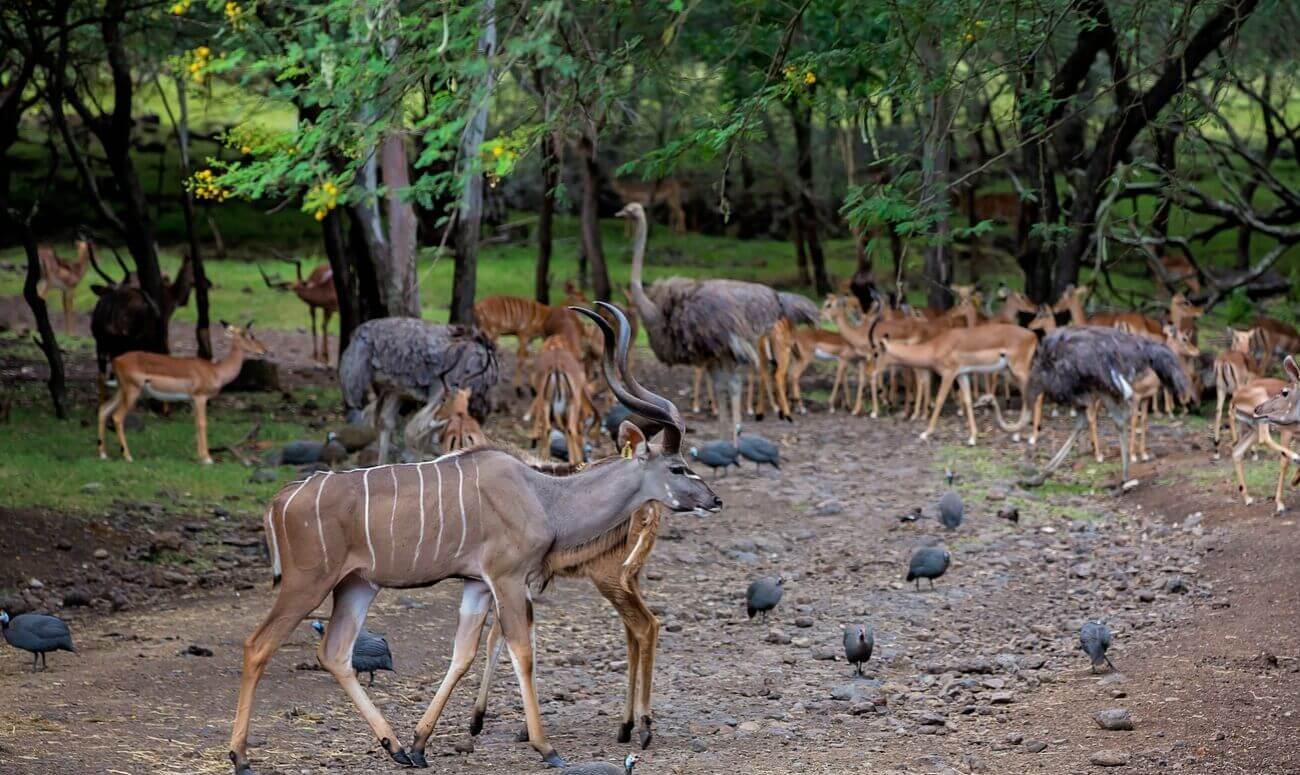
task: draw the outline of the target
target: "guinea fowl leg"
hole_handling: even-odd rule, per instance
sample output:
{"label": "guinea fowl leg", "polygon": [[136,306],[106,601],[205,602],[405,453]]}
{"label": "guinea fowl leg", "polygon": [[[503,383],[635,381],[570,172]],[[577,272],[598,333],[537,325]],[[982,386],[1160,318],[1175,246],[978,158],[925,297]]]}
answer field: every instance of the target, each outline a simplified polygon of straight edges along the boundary
{"label": "guinea fowl leg", "polygon": [[[482,630],[492,601],[491,589],[486,583],[478,581],[467,581],[463,590],[451,663],[439,689],[417,725],[411,749],[412,758],[417,766],[424,766],[425,759],[424,754],[425,748],[452,691],[471,666],[476,655]],[[485,677],[485,687],[490,679],[490,674]],[[481,700],[486,707],[486,696]]]}

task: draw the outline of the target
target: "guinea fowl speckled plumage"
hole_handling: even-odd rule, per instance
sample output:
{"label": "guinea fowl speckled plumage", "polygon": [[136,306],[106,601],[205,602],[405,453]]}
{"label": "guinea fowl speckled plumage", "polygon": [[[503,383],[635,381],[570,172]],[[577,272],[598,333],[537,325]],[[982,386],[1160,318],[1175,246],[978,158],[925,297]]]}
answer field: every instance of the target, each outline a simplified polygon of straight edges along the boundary
{"label": "guinea fowl speckled plumage", "polygon": [[76,653],[69,627],[65,622],[53,616],[34,613],[22,614],[11,619],[6,612],[0,611],[0,629],[6,642],[16,648],[33,653],[33,672],[46,669],[46,656],[48,652],[62,650]]}
{"label": "guinea fowl speckled plumage", "polygon": [[753,619],[756,614],[761,614],[761,621],[766,622],[768,612],[775,608],[782,598],[784,578],[780,576],[775,577],[764,577],[755,580],[748,586],[746,596],[748,618]]}
{"label": "guinea fowl speckled plumage", "polygon": [[917,590],[921,589],[918,581],[923,578],[929,580],[933,589],[935,579],[943,576],[949,566],[951,559],[950,553],[944,547],[924,547],[915,551],[910,560],[908,573],[905,579],[909,582],[915,581]]}
{"label": "guinea fowl speckled plumage", "polygon": [[954,530],[962,524],[964,512],[964,505],[960,496],[955,491],[949,490],[942,495],[938,503],[940,520],[943,525],[950,530]]}
{"label": "guinea fowl speckled plumage", "polygon": [[[387,671],[394,672],[392,654],[384,637],[362,629],[358,635],[353,647],[352,660],[352,667],[358,673],[369,673],[369,685],[373,685],[376,671]],[[312,628],[320,635],[325,635],[325,624],[318,620],[312,622]]]}
{"label": "guinea fowl speckled plumage", "polygon": [[[552,429],[549,436],[548,445],[550,456],[564,462],[569,462],[567,441],[563,433],[557,429]],[[594,448],[592,444],[589,440],[584,439],[583,444],[584,458],[590,460]]]}
{"label": "guinea fowl speckled plumage", "polygon": [[1115,669],[1106,653],[1112,642],[1112,634],[1108,627],[1101,621],[1089,621],[1084,624],[1080,631],[1080,647],[1090,659],[1092,672],[1096,671],[1103,664]]}
{"label": "guinea fowl speckled plumage", "polygon": [[874,634],[870,625],[854,625],[845,628],[843,635],[843,643],[847,662],[855,666],[855,675],[862,675],[862,665],[870,659],[874,648]]}
{"label": "guinea fowl speckled plumage", "polygon": [[724,440],[717,440],[704,443],[698,446],[691,447],[690,452],[691,458],[711,468],[715,472],[715,476],[720,468],[724,477],[729,466],[741,467],[738,460],[739,452],[736,445]]}
{"label": "guinea fowl speckled plumage", "polygon": [[780,466],[780,450],[777,444],[760,435],[744,432],[738,429],[736,445],[740,455],[756,464],[756,469],[760,468],[762,464],[766,463],[779,470]]}
{"label": "guinea fowl speckled plumage", "polygon": [[632,753],[626,756],[622,767],[608,762],[597,762],[583,763],[567,766],[562,769],[562,775],[632,775],[634,766],[641,760],[639,754]]}

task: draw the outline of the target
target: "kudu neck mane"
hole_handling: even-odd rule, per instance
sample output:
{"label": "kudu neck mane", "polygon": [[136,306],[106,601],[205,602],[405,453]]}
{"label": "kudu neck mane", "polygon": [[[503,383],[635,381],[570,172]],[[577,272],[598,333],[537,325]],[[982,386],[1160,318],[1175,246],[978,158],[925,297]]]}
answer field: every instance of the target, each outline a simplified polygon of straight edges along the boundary
{"label": "kudu neck mane", "polygon": [[637,460],[616,459],[567,476],[557,477],[540,474],[534,474],[534,489],[545,510],[548,526],[554,532],[556,549],[568,549],[585,544],[626,523],[632,511],[650,500],[649,496],[643,493],[643,463]]}

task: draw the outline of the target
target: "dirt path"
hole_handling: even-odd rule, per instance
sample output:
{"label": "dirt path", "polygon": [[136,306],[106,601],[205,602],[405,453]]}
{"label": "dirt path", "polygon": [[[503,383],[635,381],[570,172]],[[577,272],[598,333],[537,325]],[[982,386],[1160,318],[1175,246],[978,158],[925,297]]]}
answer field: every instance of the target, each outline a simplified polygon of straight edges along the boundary
{"label": "dirt path", "polygon": [[[744,470],[717,483],[728,508],[715,518],[672,518],[653,556],[646,587],[665,625],[655,680],[656,737],[641,772],[1084,772],[1099,749],[1117,749],[1130,757],[1125,772],[1296,772],[1300,762],[1293,708],[1300,693],[1293,641],[1300,603],[1293,524],[1232,506],[1226,487],[1197,492],[1152,482],[1130,496],[1024,493],[1000,477],[967,472],[957,484],[967,501],[968,523],[950,535],[930,519],[904,523],[897,516],[936,500],[952,449],[919,443],[910,424],[814,414],[796,424],[756,428],[783,441],[787,463],[780,472]],[[269,605],[266,582],[238,594],[230,589],[78,624],[79,655],[52,655],[50,672],[31,675],[19,653],[0,649],[0,771],[7,773],[216,773],[229,771],[225,753],[243,639]],[[617,759],[631,749],[614,741],[622,705],[625,658],[617,617],[584,583],[561,580],[539,601],[539,686],[551,741],[568,760]],[[252,754],[259,773],[391,771],[366,728],[328,674],[310,669],[316,637],[304,623],[272,663],[259,693]],[[459,583],[380,596],[367,626],[389,636],[400,673],[381,675],[371,694],[404,737],[409,734],[447,666]],[[467,773],[541,772],[532,749],[512,741],[522,719],[513,678],[506,670],[495,687],[486,731],[461,755],[477,676],[460,686],[430,747],[434,770]],[[953,551],[954,566],[933,592],[916,593],[901,581],[912,548],[941,539]],[[1076,646],[1080,623],[1100,616],[1115,628],[1117,676],[1092,676]],[[789,579],[785,600],[768,627],[745,621],[742,592],[752,577],[780,572]],[[840,651],[840,627],[863,620],[875,626],[877,648],[865,680],[854,681]],[[1090,713],[1108,707],[1129,708],[1138,726],[1134,732],[1101,732]],[[981,455],[981,471],[1010,471],[1021,452],[1000,439]],[[1157,449],[1180,456],[1192,439],[1177,428],[1154,435]],[[1199,452],[1144,470],[1150,482],[1162,480],[1161,465],[1208,465]],[[1189,531],[1168,525],[1199,509],[1205,521]],[[996,518],[999,507],[1019,506],[1019,524]],[[212,658],[180,655],[191,643],[213,649]],[[945,417],[941,441],[957,439],[957,421]]]}

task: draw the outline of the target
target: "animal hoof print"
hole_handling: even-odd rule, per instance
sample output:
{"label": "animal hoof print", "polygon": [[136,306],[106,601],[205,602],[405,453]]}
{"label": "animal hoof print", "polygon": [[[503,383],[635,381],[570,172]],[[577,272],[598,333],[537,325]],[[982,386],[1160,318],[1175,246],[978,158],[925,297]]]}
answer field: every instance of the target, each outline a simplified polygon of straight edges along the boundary
{"label": "animal hoof print", "polygon": [[544,763],[548,766],[554,768],[564,768],[566,765],[566,761],[553,750],[543,757]]}

